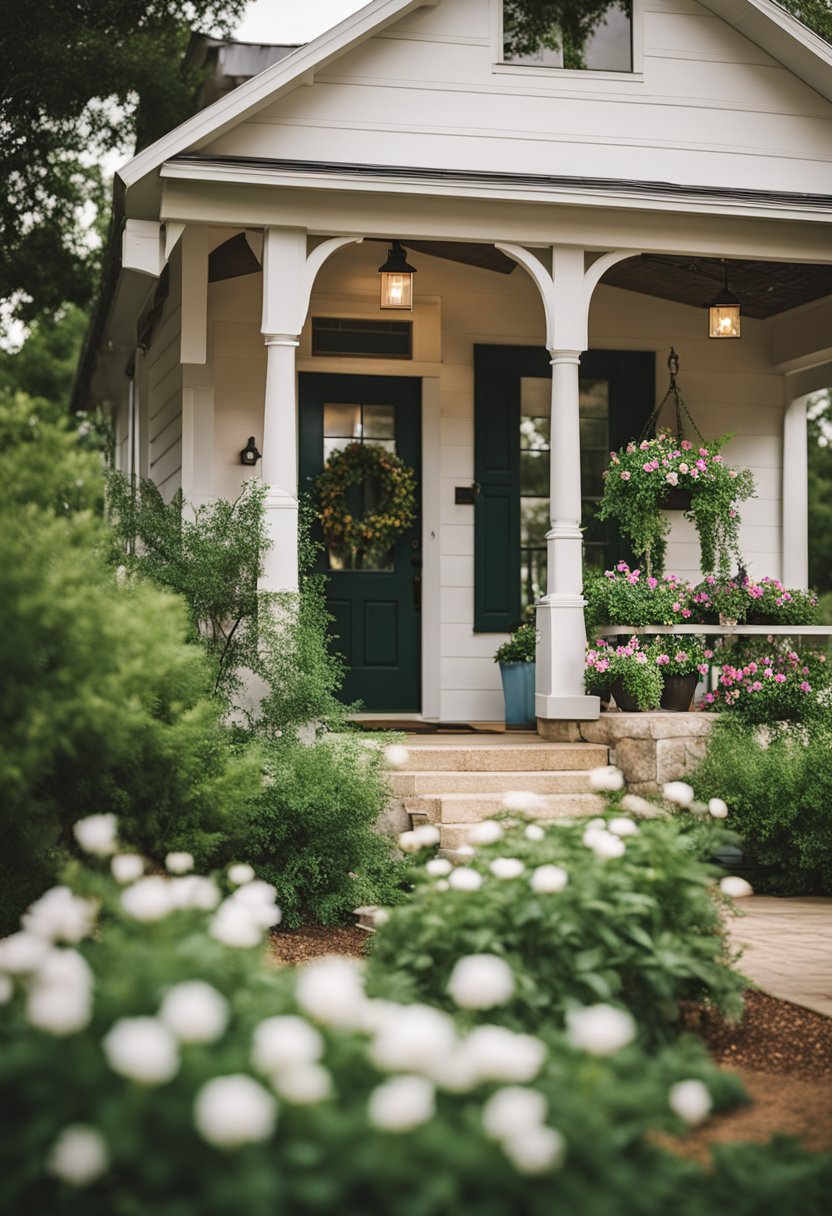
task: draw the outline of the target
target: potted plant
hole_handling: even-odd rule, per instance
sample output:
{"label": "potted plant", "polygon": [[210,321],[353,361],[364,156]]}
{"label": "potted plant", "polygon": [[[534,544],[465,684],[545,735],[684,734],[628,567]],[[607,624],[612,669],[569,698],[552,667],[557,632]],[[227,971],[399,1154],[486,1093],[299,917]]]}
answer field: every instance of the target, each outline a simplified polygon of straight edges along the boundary
{"label": "potted plant", "polygon": [[691,618],[692,610],[689,604],[690,590],[687,583],[670,573],[659,578],[644,573],[638,568],[633,569],[623,560],[602,574],[587,575],[584,586],[585,616],[588,637],[601,625],[641,626],[663,624],[679,624]]}
{"label": "potted plant", "polygon": [[749,601],[746,622],[756,624],[805,625],[821,623],[817,595],[810,590],[796,589],[787,590],[779,580],[764,576],[759,582],[750,581],[745,585]]}
{"label": "potted plant", "polygon": [[749,470],[737,470],[726,463],[720,451],[732,436],[726,435],[711,442],[694,445],[690,440],[678,438],[668,431],[660,431],[654,438],[631,442],[617,452],[610,452],[611,462],[605,473],[604,497],[598,512],[598,519],[614,518],[631,542],[639,558],[643,558],[648,576],[660,572],[666,536],[670,528],[669,520],[662,512],[669,487],[690,491],[690,505],[684,513],[694,524],[699,534],[702,570],[727,572],[734,560],[739,560],[739,517],[738,504],[754,494],[753,476]]}
{"label": "potted plant", "polygon": [[661,670],[663,685],[660,704],[662,709],[677,712],[689,711],[700,675],[706,674],[708,670],[705,647],[696,637],[670,635],[656,640],[653,646],[653,655],[656,666]]}
{"label": "potted plant", "polygon": [[537,636],[535,625],[531,622],[525,622],[515,629],[508,640],[497,649],[493,659],[499,663],[504,697],[506,726],[510,728],[527,728],[535,725],[535,659]]}
{"label": "potted plant", "polygon": [[744,620],[750,603],[747,579],[741,574],[735,577],[723,577],[710,574],[692,589],[692,602],[697,621],[704,623],[717,623],[728,626],[735,625]]}
{"label": "potted plant", "polygon": [[623,645],[603,647],[603,654],[599,655],[597,646],[588,648],[586,658],[586,668],[590,675],[590,682],[596,679],[598,674],[605,674],[609,679],[615,701],[619,709],[626,712],[633,712],[657,709],[660,705],[663,682],[660,669],[653,660],[649,645],[643,644],[637,636],[633,636]]}

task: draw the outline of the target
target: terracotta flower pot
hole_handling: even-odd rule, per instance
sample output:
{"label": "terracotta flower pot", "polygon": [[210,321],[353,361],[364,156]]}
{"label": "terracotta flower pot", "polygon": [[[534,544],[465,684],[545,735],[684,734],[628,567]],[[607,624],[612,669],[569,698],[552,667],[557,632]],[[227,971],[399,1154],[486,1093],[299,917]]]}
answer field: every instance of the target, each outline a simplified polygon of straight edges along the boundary
{"label": "terracotta flower pot", "polygon": [[697,673],[692,673],[685,675],[665,676],[663,690],[660,704],[662,709],[675,712],[686,712],[690,709],[698,679]]}

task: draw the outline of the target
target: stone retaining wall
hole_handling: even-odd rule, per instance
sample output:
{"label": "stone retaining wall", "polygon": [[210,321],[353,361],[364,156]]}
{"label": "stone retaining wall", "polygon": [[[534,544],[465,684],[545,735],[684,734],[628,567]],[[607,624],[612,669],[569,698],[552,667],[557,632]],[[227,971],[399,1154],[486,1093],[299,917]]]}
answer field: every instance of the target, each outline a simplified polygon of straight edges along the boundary
{"label": "stone retaining wall", "polygon": [[606,744],[609,749],[609,762],[622,769],[629,791],[644,795],[656,793],[664,782],[684,778],[704,755],[714,716],[699,712],[675,713],[663,711],[627,713],[616,710],[603,712],[598,720],[581,722],[538,719],[538,733],[544,739],[555,742],[586,742]]}

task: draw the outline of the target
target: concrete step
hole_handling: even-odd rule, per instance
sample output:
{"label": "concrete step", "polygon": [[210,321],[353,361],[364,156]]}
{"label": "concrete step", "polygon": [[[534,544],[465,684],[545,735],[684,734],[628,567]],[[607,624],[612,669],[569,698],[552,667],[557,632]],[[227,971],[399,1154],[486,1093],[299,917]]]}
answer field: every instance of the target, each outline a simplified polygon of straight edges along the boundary
{"label": "concrete step", "polygon": [[[547,819],[573,820],[591,817],[598,813],[598,804],[594,795],[574,795],[564,797],[557,814],[546,815]],[[446,852],[453,852],[466,843],[471,826],[470,822],[453,823],[444,822],[439,824],[440,834],[439,848]],[[413,819],[414,826],[423,821],[417,815]]]}
{"label": "concrete step", "polygon": [[479,743],[474,744],[464,743],[408,746],[409,756],[407,763],[407,772],[478,772],[519,773],[588,770],[608,763],[608,748],[601,744],[532,742],[526,743]]}
{"label": "concrete step", "polygon": [[542,770],[520,773],[516,770],[502,771],[405,771],[392,772],[389,777],[393,795],[403,798],[423,795],[473,793],[480,794],[500,794],[520,790],[537,794],[576,793],[589,790],[587,770]]}
{"label": "concrete step", "polygon": [[[505,812],[502,795],[461,793],[429,796],[424,795],[404,799],[404,806],[414,823],[423,822],[445,825],[460,825],[467,826]],[[603,811],[604,803],[600,795],[587,791],[539,795],[526,812],[530,818],[544,820],[549,819],[591,817]]]}

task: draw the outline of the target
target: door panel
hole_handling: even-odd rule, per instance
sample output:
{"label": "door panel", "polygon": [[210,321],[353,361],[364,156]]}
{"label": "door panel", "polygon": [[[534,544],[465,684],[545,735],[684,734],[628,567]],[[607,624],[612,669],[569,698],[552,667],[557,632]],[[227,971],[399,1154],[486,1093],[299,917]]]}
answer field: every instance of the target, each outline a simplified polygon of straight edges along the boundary
{"label": "door panel", "polygon": [[[364,709],[371,712],[416,712],[421,708],[420,617],[421,534],[419,520],[396,542],[390,554],[370,566],[348,569],[341,554],[321,553],[316,567],[327,576],[327,606],[334,619],[329,627],[334,649],[345,657],[348,667],[342,697],[348,704],[360,700]],[[330,452],[356,440],[379,445],[397,453],[416,474],[418,505],[421,461],[421,381],[415,378],[301,373],[299,378],[300,422],[300,492],[311,494],[314,482]],[[371,506],[372,486],[351,489],[347,497],[349,509],[358,516]],[[320,528],[316,525],[314,536],[321,541]]]}

